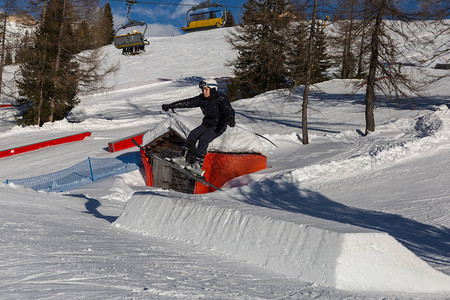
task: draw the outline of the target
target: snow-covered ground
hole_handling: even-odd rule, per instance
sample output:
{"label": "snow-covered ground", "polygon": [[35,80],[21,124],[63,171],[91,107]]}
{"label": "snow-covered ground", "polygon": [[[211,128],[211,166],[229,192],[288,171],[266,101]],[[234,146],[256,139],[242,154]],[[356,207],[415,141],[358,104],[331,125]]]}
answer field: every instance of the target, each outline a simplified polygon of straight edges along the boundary
{"label": "snow-covered ground", "polygon": [[[445,299],[450,297],[450,170],[450,78],[432,86],[424,98],[406,104],[389,104],[381,101],[376,110],[376,132],[364,137],[364,89],[350,95],[356,81],[334,80],[319,84],[311,90],[309,123],[310,145],[301,144],[301,121],[299,111],[302,92],[301,87],[289,98],[285,91],[275,91],[233,103],[237,116],[237,123],[272,140],[278,148],[261,139],[269,167],[265,170],[229,181],[222,192],[196,196],[146,187],[140,170],[102,180],[62,194],[38,192],[18,186],[4,184],[5,180],[41,175],[67,168],[89,157],[104,158],[120,156],[138,149],[130,149],[114,153],[107,152],[108,142],[153,128],[167,117],[160,105],[199,94],[197,82],[204,77],[224,78],[231,75],[231,70],[223,64],[235,56],[225,39],[227,28],[172,37],[151,39],[146,54],[133,57],[120,56],[120,51],[111,46],[104,48],[108,63],[120,63],[120,70],[106,82],[106,92],[81,96],[81,102],[67,119],[39,127],[15,127],[13,107],[0,110],[0,150],[90,130],[93,135],[80,142],[50,147],[1,159],[0,180],[1,231],[0,238],[0,299],[59,299],[64,298],[107,299],[312,299]],[[179,115],[201,117],[199,109],[178,110]],[[441,74],[448,71],[429,69]]]}

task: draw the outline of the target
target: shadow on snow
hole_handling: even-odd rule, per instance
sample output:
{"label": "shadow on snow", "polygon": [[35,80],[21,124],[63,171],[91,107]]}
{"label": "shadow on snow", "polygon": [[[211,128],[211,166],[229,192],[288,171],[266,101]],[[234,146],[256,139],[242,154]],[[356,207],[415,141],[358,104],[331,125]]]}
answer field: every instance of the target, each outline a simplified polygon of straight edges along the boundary
{"label": "shadow on snow", "polygon": [[90,214],[97,218],[106,220],[110,223],[113,223],[119,217],[115,216],[108,216],[104,215],[97,210],[101,205],[100,201],[96,200],[97,199],[87,197],[86,195],[80,194],[69,194],[71,195],[67,195],[67,196],[79,198],[83,198],[87,200],[87,202],[85,202],[86,213]]}
{"label": "shadow on snow", "polygon": [[301,190],[295,185],[291,183],[278,183],[267,181],[260,184],[253,185],[250,191],[243,191],[240,187],[242,194],[235,199],[253,205],[299,213],[322,219],[343,223],[384,232],[387,233],[396,239],[406,247],[424,260],[446,265],[450,265],[450,229],[446,227],[436,227],[422,223],[394,214],[362,209],[348,206],[335,202],[319,193],[307,190]]}

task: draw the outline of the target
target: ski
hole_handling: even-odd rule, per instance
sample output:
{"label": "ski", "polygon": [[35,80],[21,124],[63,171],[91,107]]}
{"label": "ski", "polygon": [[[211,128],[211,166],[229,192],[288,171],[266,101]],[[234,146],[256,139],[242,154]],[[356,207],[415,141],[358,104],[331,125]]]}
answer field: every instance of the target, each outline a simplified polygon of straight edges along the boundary
{"label": "ski", "polygon": [[217,190],[222,190],[222,189],[207,181],[202,177],[198,175],[193,173],[186,169],[173,162],[160,157],[156,155],[147,149],[143,147],[133,139],[132,138],[132,142],[138,147],[144,151],[145,151],[146,155],[164,163],[177,170],[185,174],[196,181],[201,183],[201,184],[209,186]]}

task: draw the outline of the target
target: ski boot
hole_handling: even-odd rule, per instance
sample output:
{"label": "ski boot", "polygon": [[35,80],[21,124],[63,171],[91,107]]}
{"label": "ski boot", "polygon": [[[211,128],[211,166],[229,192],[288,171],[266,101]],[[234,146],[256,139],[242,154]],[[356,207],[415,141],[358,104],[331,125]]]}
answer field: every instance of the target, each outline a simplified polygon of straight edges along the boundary
{"label": "ski boot", "polygon": [[202,169],[203,167],[204,158],[198,157],[196,157],[192,163],[189,163],[189,160],[185,168],[191,172],[201,177],[204,177],[205,170]]}
{"label": "ski boot", "polygon": [[187,153],[188,148],[184,146],[182,146],[180,156],[168,158],[165,159],[169,161],[170,161],[182,167],[186,167],[187,163],[186,155]]}
{"label": "ski boot", "polygon": [[175,164],[182,167],[186,167],[187,165],[187,164],[186,160],[184,156],[177,156],[179,157],[167,158],[165,159],[167,160],[174,163]]}

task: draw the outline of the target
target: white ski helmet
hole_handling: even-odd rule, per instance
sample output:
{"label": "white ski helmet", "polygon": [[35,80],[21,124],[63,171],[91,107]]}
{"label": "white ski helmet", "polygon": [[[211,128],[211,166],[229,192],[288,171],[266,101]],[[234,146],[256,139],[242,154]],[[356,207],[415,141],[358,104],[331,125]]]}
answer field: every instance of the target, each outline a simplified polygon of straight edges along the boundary
{"label": "white ski helmet", "polygon": [[205,79],[199,83],[199,86],[202,90],[204,87],[208,87],[212,90],[213,90],[217,91],[218,87],[216,80],[212,79]]}

